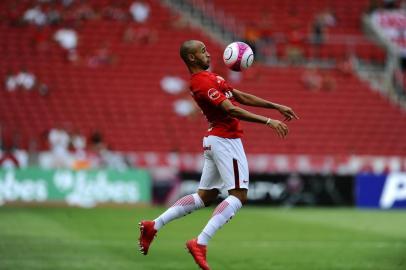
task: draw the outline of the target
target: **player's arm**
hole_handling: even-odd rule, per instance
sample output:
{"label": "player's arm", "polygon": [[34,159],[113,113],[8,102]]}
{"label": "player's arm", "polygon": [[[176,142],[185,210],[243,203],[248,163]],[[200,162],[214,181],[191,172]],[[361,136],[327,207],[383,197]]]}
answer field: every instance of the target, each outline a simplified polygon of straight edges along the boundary
{"label": "player's arm", "polygon": [[233,95],[237,102],[244,105],[256,107],[260,107],[278,110],[285,118],[285,120],[289,121],[293,119],[299,119],[298,117],[291,108],[283,105],[271,102],[251,94],[235,89],[232,90]]}
{"label": "player's arm", "polygon": [[284,138],[288,133],[288,129],[287,125],[280,121],[269,118],[259,115],[250,112],[239,107],[235,106],[227,99],[222,101],[219,106],[229,115],[238,119],[251,122],[260,123],[267,125],[274,129],[277,133],[279,137]]}

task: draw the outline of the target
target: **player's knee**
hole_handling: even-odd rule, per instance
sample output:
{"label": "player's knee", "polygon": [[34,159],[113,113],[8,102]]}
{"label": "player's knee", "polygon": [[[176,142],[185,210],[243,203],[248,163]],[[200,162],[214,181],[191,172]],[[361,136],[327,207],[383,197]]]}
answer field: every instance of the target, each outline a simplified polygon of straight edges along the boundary
{"label": "player's knee", "polygon": [[238,198],[240,201],[242,205],[246,204],[247,200],[247,195],[245,194],[246,195],[242,195],[239,197]]}
{"label": "player's knee", "polygon": [[239,199],[241,203],[242,204],[244,205],[247,201],[247,190],[245,189],[234,189],[229,191],[229,195],[231,195]]}
{"label": "player's knee", "polygon": [[212,204],[216,200],[218,195],[218,191],[216,190],[200,190],[199,189],[198,194],[206,207]]}

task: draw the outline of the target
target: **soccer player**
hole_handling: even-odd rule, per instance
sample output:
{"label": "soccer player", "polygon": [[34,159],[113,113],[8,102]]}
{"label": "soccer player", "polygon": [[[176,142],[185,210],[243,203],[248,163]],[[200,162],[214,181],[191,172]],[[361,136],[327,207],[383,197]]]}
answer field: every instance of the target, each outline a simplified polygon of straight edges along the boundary
{"label": "soccer player", "polygon": [[140,251],[147,256],[149,247],[157,232],[166,224],[173,220],[184,216],[196,210],[209,205],[217,198],[220,189],[227,189],[229,196],[216,207],[211,218],[197,238],[187,241],[185,245],[200,268],[204,270],[210,269],[206,259],[206,248],[209,241],[218,229],[230,220],[242,206],[247,199],[249,176],[247,161],[241,140],[243,131],[240,126],[240,120],[259,123],[274,130],[279,137],[284,138],[288,133],[288,128],[284,122],[255,114],[238,107],[237,102],[248,106],[261,107],[278,110],[284,117],[286,122],[298,118],[291,108],[271,102],[233,88],[227,84],[225,80],[217,74],[207,71],[210,65],[210,55],[202,41],[190,40],[183,43],[180,48],[180,55],[191,74],[190,89],[193,97],[205,115],[209,123],[209,127],[203,139],[204,156],[205,160],[198,191],[179,199],[176,203],[154,220],[140,222],[140,234],[139,241]]}

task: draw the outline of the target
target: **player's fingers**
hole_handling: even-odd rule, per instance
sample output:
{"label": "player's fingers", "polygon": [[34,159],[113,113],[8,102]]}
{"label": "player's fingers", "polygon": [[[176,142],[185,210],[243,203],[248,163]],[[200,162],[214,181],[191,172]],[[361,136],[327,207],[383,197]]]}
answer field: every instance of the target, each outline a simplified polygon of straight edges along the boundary
{"label": "player's fingers", "polygon": [[295,114],[293,110],[290,111],[292,112],[290,112],[293,118],[298,119],[300,118]]}
{"label": "player's fingers", "polygon": [[287,125],[283,124],[280,126],[282,126],[283,134],[284,132],[284,137],[287,135],[289,130],[288,129]]}
{"label": "player's fingers", "polygon": [[277,126],[276,126],[275,130],[277,134],[280,138],[283,138],[283,132],[280,127],[279,125]]}
{"label": "player's fingers", "polygon": [[294,114],[293,111],[289,110],[288,112],[287,110],[287,115],[292,118],[294,118]]}
{"label": "player's fingers", "polygon": [[280,134],[281,138],[284,138],[286,136],[287,132],[283,124],[280,124],[278,127],[278,131]]}

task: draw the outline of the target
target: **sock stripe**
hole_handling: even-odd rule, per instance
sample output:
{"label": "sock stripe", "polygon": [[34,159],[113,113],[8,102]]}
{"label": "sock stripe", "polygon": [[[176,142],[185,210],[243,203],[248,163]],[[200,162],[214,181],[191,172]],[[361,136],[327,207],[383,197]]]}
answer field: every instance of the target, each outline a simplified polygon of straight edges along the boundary
{"label": "sock stripe", "polygon": [[229,204],[228,202],[224,200],[224,201],[217,206],[212,216],[214,216],[222,213],[225,209],[226,208],[230,205]]}
{"label": "sock stripe", "polygon": [[194,201],[194,197],[192,195],[188,195],[180,199],[176,202],[175,202],[174,206],[181,206],[194,205],[195,203]]}

